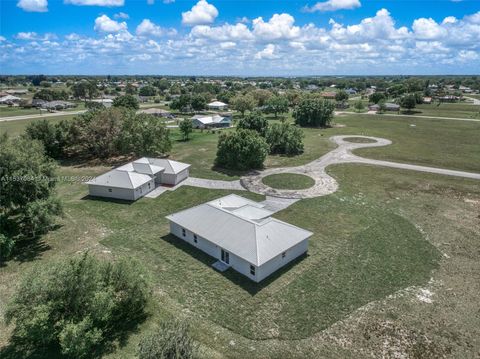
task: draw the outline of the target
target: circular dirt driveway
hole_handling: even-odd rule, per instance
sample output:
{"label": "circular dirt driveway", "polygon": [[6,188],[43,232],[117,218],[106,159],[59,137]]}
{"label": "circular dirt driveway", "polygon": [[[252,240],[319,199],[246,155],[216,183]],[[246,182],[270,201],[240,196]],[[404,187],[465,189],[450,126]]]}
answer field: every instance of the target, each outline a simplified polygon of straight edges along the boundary
{"label": "circular dirt driveway", "polygon": [[[360,157],[353,155],[351,151],[358,148],[383,146],[391,144],[391,141],[380,138],[365,136],[347,135],[345,136],[334,136],[330,139],[336,143],[338,147],[318,159],[311,162],[305,165],[295,167],[273,168],[262,171],[253,172],[241,179],[242,185],[249,191],[269,196],[297,199],[317,197],[327,195],[336,191],[338,187],[337,181],[325,172],[325,168],[332,164],[359,162]],[[296,174],[310,176],[314,181],[314,185],[309,188],[300,190],[278,189],[270,187],[263,182],[264,177],[276,174],[288,174]],[[347,140],[352,138],[363,139],[356,142],[351,142]]]}

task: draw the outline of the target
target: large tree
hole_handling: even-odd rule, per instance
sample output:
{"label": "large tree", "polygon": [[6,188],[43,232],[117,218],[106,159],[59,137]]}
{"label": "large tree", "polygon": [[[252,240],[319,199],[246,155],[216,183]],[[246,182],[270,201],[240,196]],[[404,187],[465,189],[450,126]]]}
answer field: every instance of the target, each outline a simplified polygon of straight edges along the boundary
{"label": "large tree", "polygon": [[253,96],[249,94],[243,95],[239,95],[234,96],[230,101],[230,106],[231,104],[232,108],[238,111],[244,116],[245,112],[248,111],[252,111],[257,104],[257,103]]}
{"label": "large tree", "polygon": [[306,127],[324,127],[329,125],[333,119],[333,116],[335,107],[332,102],[318,97],[304,97],[295,108],[293,112],[293,116],[295,119],[296,124]]}
{"label": "large tree", "polygon": [[222,132],[219,138],[217,150],[217,156],[215,162],[217,166],[229,169],[244,170],[254,169],[263,167],[263,163],[269,151],[269,147],[264,138],[260,136],[257,132],[252,130],[238,129],[237,131],[231,132]]}
{"label": "large tree", "polygon": [[141,96],[155,96],[157,93],[156,88],[150,85],[148,85],[141,88],[140,87],[139,94]]}
{"label": "large tree", "polygon": [[279,113],[280,114],[288,112],[289,107],[288,106],[288,99],[284,96],[278,95],[270,97],[266,102],[265,107],[265,112],[268,113],[273,113],[275,117],[276,119]]}
{"label": "large tree", "polygon": [[285,122],[283,123],[275,123],[270,125],[266,133],[266,140],[270,147],[270,154],[279,154],[294,155],[302,153],[304,148],[303,144],[304,132],[299,128],[291,124]]}
{"label": "large tree", "polygon": [[264,137],[266,133],[268,126],[268,122],[262,114],[258,111],[253,111],[238,121],[237,128],[242,129],[248,129],[253,130],[257,132]]}
{"label": "large tree", "polygon": [[182,134],[183,140],[185,141],[189,140],[189,135],[192,131],[193,133],[193,121],[189,118],[185,118],[184,120],[180,122],[179,127],[179,129]]}
{"label": "large tree", "polygon": [[119,147],[122,153],[127,154],[133,154],[137,156],[162,156],[168,153],[171,149],[170,133],[162,120],[155,116],[144,114],[136,115],[129,113],[124,117],[119,136]]}
{"label": "large tree", "polygon": [[54,222],[55,216],[61,213],[60,203],[55,196],[55,163],[44,155],[44,148],[40,142],[21,137],[10,139],[3,136],[0,140],[0,230],[3,235],[0,239],[0,260],[9,256],[15,241],[28,240],[50,229]]}
{"label": "large tree", "polygon": [[417,102],[416,98],[414,94],[410,94],[403,96],[400,100],[400,105],[402,108],[406,108],[409,111],[416,107]]}
{"label": "large tree", "polygon": [[369,101],[375,104],[377,104],[381,101],[385,100],[386,98],[385,94],[381,92],[375,92],[369,96]]}
{"label": "large tree", "polygon": [[101,353],[103,347],[124,334],[145,318],[145,307],[150,294],[149,285],[141,264],[131,259],[122,259],[112,262],[97,259],[90,255],[86,254],[55,262],[38,265],[25,274],[12,300],[8,305],[5,316],[8,323],[14,323],[13,337],[24,345],[26,351],[30,351],[34,357],[48,357],[48,352],[59,351],[67,358],[91,358]]}

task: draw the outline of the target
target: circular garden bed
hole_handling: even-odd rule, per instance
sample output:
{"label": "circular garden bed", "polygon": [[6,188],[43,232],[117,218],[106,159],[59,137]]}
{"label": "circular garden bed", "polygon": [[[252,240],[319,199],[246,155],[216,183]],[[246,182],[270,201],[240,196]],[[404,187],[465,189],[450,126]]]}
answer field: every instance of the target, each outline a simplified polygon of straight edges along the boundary
{"label": "circular garden bed", "polygon": [[343,139],[343,140],[347,142],[358,143],[375,143],[378,141],[368,138],[359,137],[355,137],[351,136],[353,137],[347,137]]}
{"label": "circular garden bed", "polygon": [[262,181],[265,185],[275,189],[294,190],[299,190],[306,189],[311,187],[315,184],[315,180],[308,176],[300,174],[290,173],[282,173],[276,174],[269,175],[263,178]]}

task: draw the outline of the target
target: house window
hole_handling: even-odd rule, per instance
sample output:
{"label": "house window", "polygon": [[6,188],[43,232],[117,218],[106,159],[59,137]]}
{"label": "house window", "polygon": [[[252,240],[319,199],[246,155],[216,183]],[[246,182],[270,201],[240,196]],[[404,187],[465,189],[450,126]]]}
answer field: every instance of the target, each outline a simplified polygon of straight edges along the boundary
{"label": "house window", "polygon": [[285,258],[286,256],[286,252],[283,252],[282,254],[282,258]]}
{"label": "house window", "polygon": [[108,192],[112,192],[112,189],[110,188],[109,187]]}
{"label": "house window", "polygon": [[151,184],[149,182],[148,184],[148,188],[150,189],[151,188]]}
{"label": "house window", "polygon": [[186,231],[183,227],[182,230],[182,236],[186,237],[184,236],[186,236]]}
{"label": "house window", "polygon": [[255,271],[256,269],[254,265],[250,265],[250,274],[253,276],[255,276]]}
{"label": "house window", "polygon": [[198,242],[197,237],[196,233],[195,235],[194,233],[194,242],[197,243]]}

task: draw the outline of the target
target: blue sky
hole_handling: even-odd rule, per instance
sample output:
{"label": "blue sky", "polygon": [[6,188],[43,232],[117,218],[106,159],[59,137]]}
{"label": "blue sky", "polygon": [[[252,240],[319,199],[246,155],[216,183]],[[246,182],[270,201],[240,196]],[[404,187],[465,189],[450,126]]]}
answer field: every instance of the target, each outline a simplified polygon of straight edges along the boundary
{"label": "blue sky", "polygon": [[452,1],[448,0],[422,1],[340,0],[306,1],[271,0],[267,1],[205,0],[196,1],[170,0],[1,0],[0,45],[0,74],[44,73],[49,74],[120,74],[225,75],[285,75],[440,74],[478,74],[480,69],[480,0]]}

